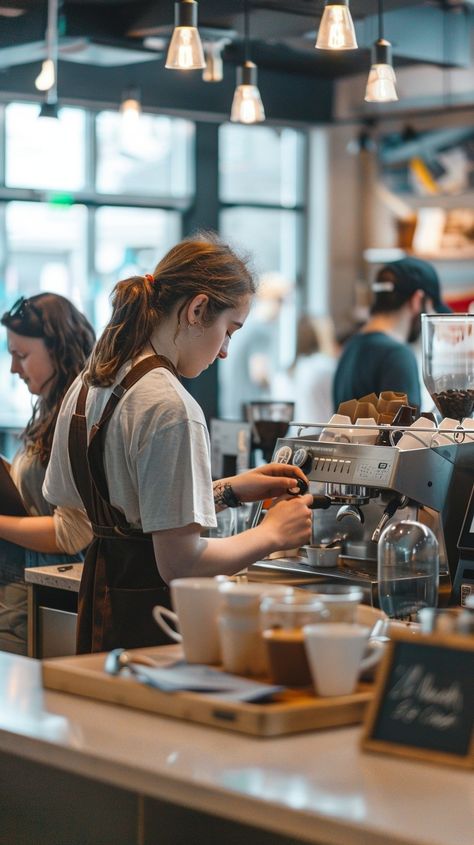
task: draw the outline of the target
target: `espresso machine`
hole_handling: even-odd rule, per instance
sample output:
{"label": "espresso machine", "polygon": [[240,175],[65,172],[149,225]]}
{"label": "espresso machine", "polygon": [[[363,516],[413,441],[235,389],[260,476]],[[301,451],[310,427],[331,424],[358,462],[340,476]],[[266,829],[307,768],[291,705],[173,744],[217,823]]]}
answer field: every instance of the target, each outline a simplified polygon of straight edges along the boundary
{"label": "espresso machine", "polygon": [[459,558],[458,541],[473,487],[474,473],[474,441],[463,442],[401,450],[397,446],[321,440],[318,435],[298,433],[298,436],[278,439],[272,460],[301,467],[309,480],[314,499],[312,544],[341,545],[336,566],[327,567],[308,562],[304,548],[256,562],[249,569],[249,578],[277,580],[310,589],[322,581],[355,584],[363,589],[365,603],[378,606],[377,559],[377,542],[384,527],[392,520],[415,519],[429,525],[434,531],[439,543],[440,563],[439,606],[459,603],[460,597],[453,592]]}

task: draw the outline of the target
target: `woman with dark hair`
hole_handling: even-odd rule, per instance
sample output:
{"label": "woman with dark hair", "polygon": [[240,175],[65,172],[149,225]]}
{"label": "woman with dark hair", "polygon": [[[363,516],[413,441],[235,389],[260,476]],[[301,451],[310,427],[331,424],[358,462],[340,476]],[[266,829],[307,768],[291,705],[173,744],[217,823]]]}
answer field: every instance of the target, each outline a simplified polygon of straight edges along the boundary
{"label": "woman with dark hair", "polygon": [[67,299],[53,293],[42,293],[26,299],[22,297],[0,320],[6,328],[8,348],[11,358],[11,371],[24,381],[32,395],[37,397],[30,420],[22,434],[23,445],[15,455],[10,468],[11,477],[19,491],[27,516],[9,516],[0,514],[0,648],[26,654],[26,587],[24,583],[24,568],[82,559],[82,550],[90,543],[92,536],[89,522],[82,510],[51,506],[42,496],[42,486],[51,451],[55,425],[63,397],[87,360],[94,342],[94,331],[84,315]]}
{"label": "woman with dark hair", "polygon": [[152,606],[169,602],[168,582],[180,576],[231,574],[271,552],[309,542],[311,529],[310,496],[299,496],[274,504],[259,526],[232,537],[206,538],[202,531],[216,526],[216,509],[300,492],[295,480],[306,480],[301,470],[292,466],[272,464],[211,484],[209,438],[202,410],[183,386],[179,377],[194,378],[217,360],[226,357],[231,336],[244,324],[256,286],[245,262],[215,236],[202,236],[179,243],[160,261],[153,274],[121,280],[114,288],[112,317],[97,343],[83,378],[78,378],[65,399],[58,421],[43,493],[49,501],[79,508],[84,503],[96,537],[86,556],[79,598],[78,651],[95,651],[118,647],[136,647],[164,642],[152,618]]}

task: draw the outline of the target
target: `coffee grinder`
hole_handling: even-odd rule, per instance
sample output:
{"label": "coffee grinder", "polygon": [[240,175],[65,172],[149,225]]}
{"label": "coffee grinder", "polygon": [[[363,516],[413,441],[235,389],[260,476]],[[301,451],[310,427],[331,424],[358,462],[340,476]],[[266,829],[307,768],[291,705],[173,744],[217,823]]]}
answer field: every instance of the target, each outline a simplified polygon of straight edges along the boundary
{"label": "coffee grinder", "polygon": [[294,402],[278,401],[254,401],[244,404],[245,419],[251,424],[252,440],[252,465],[256,467],[261,461],[257,452],[261,451],[266,462],[271,461],[277,439],[286,435],[294,413]]}

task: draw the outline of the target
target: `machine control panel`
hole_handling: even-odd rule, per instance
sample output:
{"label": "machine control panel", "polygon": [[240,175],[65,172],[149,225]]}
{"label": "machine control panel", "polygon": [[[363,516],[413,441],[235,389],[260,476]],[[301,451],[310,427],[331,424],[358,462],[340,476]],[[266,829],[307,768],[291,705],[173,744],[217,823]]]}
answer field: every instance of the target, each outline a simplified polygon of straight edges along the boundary
{"label": "machine control panel", "polygon": [[388,488],[393,477],[398,451],[391,448],[377,447],[377,449],[359,446],[314,443],[308,444],[301,440],[279,445],[273,460],[282,463],[291,463],[302,468],[311,481],[370,486]]}
{"label": "machine control panel", "polygon": [[309,477],[315,481],[329,481],[335,483],[356,484],[368,486],[388,486],[392,476],[393,464],[391,460],[359,456],[352,458],[329,455],[313,454],[312,465],[308,472]]}

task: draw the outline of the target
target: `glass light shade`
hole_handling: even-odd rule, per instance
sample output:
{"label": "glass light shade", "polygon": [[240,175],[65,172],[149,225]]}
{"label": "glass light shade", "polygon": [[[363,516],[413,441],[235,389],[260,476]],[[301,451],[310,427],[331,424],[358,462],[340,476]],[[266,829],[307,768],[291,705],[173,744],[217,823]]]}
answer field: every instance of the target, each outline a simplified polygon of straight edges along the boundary
{"label": "glass light shade", "polygon": [[47,59],[43,61],[41,70],[35,81],[35,87],[41,91],[47,91],[51,89],[55,83],[56,74],[55,71],[55,65],[52,59]]}
{"label": "glass light shade", "polygon": [[348,5],[344,4],[339,5],[327,4],[324,10],[317,36],[315,47],[319,49],[334,50],[352,50],[358,48],[354,26]]}
{"label": "glass light shade", "polygon": [[138,97],[131,94],[125,96],[121,103],[120,110],[123,121],[136,122],[141,114],[141,104]]}
{"label": "glass light shade", "polygon": [[393,67],[389,64],[373,64],[370,70],[367,83],[365,95],[365,101],[370,102],[393,102],[398,100],[398,97],[395,85],[396,79]]}
{"label": "glass light shade", "polygon": [[259,90],[256,85],[241,84],[236,87],[232,104],[230,120],[238,123],[251,124],[265,121],[265,113]]}
{"label": "glass light shade", "polygon": [[223,61],[220,47],[215,45],[209,44],[205,51],[206,65],[203,71],[202,77],[205,82],[220,82],[223,78]]}
{"label": "glass light shade", "polygon": [[58,105],[56,101],[50,102],[45,101],[41,106],[40,111],[38,115],[38,120],[49,119],[59,119],[59,110]]}
{"label": "glass light shade", "polygon": [[201,40],[197,28],[184,26],[179,26],[174,29],[171,41],[169,47],[165,67],[169,69],[179,69],[184,70],[203,69],[206,65]]}

